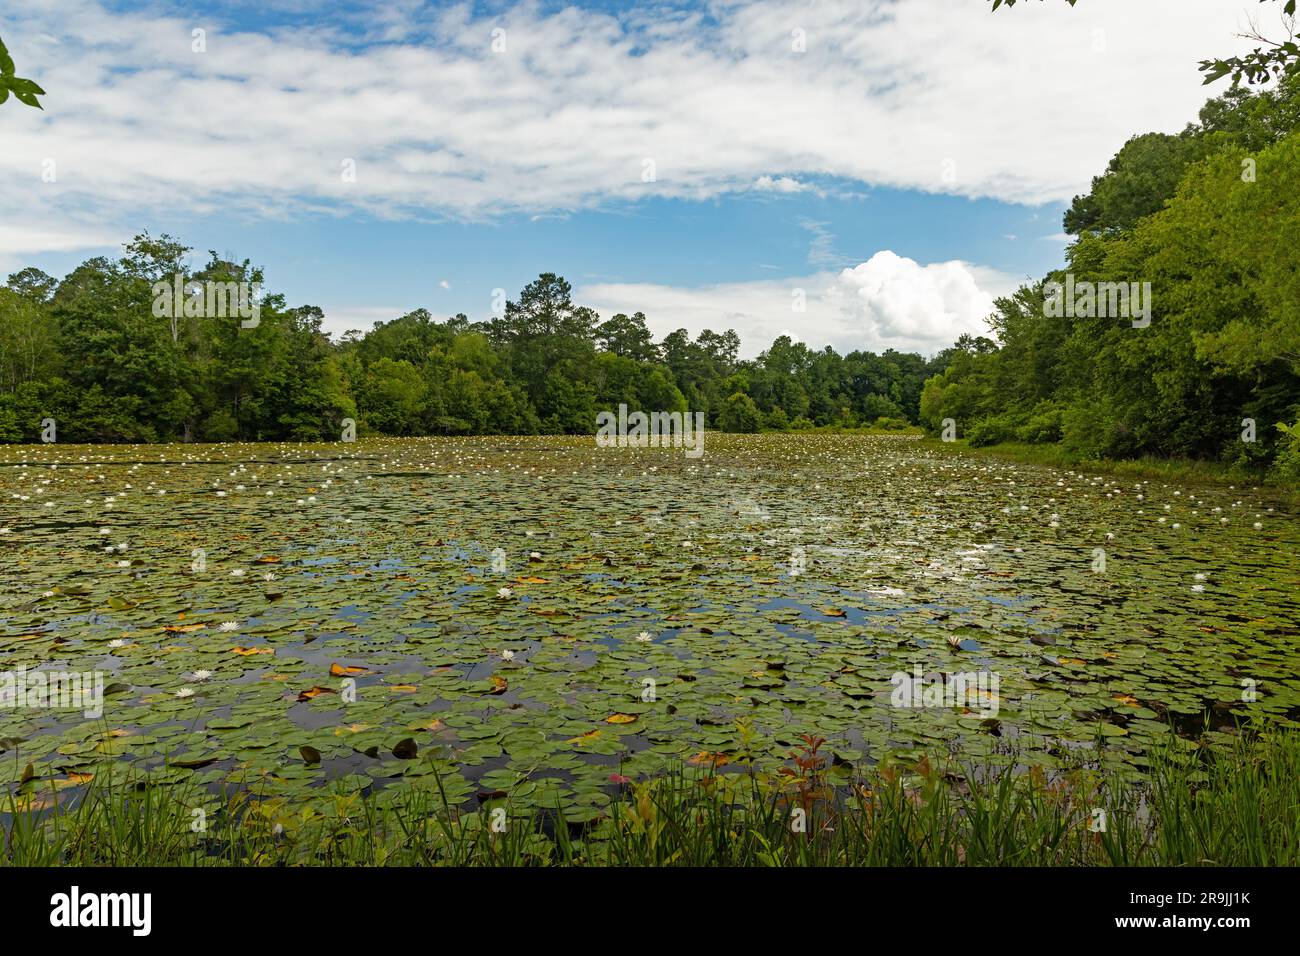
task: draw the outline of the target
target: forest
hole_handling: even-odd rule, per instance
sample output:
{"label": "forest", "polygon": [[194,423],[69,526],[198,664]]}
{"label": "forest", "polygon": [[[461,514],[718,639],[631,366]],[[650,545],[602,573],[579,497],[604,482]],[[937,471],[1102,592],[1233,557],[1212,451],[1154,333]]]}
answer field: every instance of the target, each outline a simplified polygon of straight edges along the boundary
{"label": "forest", "polygon": [[[322,331],[323,311],[264,292],[257,325],[183,314],[158,318],[153,291],[157,282],[263,284],[263,268],[216,255],[196,272],[186,268],[191,249],[169,235],[137,234],[118,259],[90,258],[60,281],[33,267],[15,272],[0,293],[0,442],[36,442],[47,418],[58,422],[58,441],[143,443],[176,441],[337,440],[343,419],[354,418],[362,435],[592,434],[597,412],[618,406],[704,413],[709,427],[729,432],[921,427],[938,435],[947,423],[969,444],[1052,443],[1086,459],[1148,456],[1223,461],[1292,481],[1300,476],[1300,151],[1300,78],[1292,74],[1270,89],[1235,86],[1208,103],[1180,134],[1149,133],[1132,137],[1064,214],[1068,243],[1064,268],[997,301],[987,336],[964,336],[933,357],[894,351],[837,353],[780,337],[752,360],[742,360],[737,333],[677,330],[656,343],[641,312],[603,317],[572,300],[569,282],[544,273],[486,322],[459,315],[439,321],[424,308],[334,341]],[[1138,283],[1151,290],[1148,323],[1121,320],[1103,308],[1053,308],[1053,288]]]}

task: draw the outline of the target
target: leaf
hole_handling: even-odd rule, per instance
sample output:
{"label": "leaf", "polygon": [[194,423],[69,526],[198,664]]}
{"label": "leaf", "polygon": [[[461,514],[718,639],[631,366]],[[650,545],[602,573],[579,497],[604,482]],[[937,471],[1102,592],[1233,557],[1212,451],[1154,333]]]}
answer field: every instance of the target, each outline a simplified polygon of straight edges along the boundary
{"label": "leaf", "polygon": [[418,753],[418,746],[413,738],[405,738],[393,747],[392,753],[396,758],[409,760],[414,759]]}
{"label": "leaf", "polygon": [[28,92],[24,92],[14,91],[14,96],[21,102],[29,106],[39,109],[43,109],[39,102],[33,94]]}
{"label": "leaf", "polygon": [[185,769],[199,769],[216,762],[217,756],[210,756],[207,757],[171,760],[168,765]]}
{"label": "leaf", "polygon": [[709,765],[713,767],[721,766],[730,762],[730,758],[721,753],[706,751],[700,751],[687,761],[690,765],[698,766]]}
{"label": "leaf", "polygon": [[574,744],[579,744],[588,743],[593,741],[602,735],[603,731],[599,729],[595,729],[583,735],[569,739],[565,743]]}
{"label": "leaf", "polygon": [[299,747],[299,752],[307,765],[317,764],[321,763],[322,757],[319,751],[311,746],[305,745]]}
{"label": "leaf", "polygon": [[634,722],[638,719],[635,715],[631,715],[622,713],[614,713],[605,719],[607,723],[616,724],[629,724]]}
{"label": "leaf", "polygon": [[506,679],[498,675],[492,675],[489,679],[493,685],[493,689],[489,693],[493,695],[498,695],[504,693],[508,688],[508,683]]}
{"label": "leaf", "polygon": [[274,654],[274,650],[269,647],[260,648],[254,647],[237,646],[232,648],[230,652],[242,656],[247,656],[268,654]]}
{"label": "leaf", "polygon": [[299,702],[309,701],[323,694],[332,694],[337,693],[333,689],[314,686],[308,690],[300,692],[297,698]]}
{"label": "leaf", "polygon": [[529,577],[520,577],[516,579],[519,584],[542,584],[549,583],[547,579],[540,578],[540,577],[531,576]]}
{"label": "leaf", "polygon": [[414,693],[418,691],[418,687],[414,685],[404,684],[399,685],[393,685],[389,688],[392,692],[399,693]]}
{"label": "leaf", "polygon": [[10,89],[16,94],[26,93],[44,95],[45,91],[40,86],[30,79],[13,77],[8,79],[7,84]]}
{"label": "leaf", "polygon": [[369,669],[357,666],[342,666],[337,663],[332,663],[330,669],[330,675],[335,676],[360,675],[370,673]]}
{"label": "leaf", "polygon": [[162,627],[162,631],[170,633],[187,633],[205,629],[207,625],[203,623],[195,623],[197,624],[179,625],[166,625]]}
{"label": "leaf", "polygon": [[0,40],[0,76],[7,77],[13,77],[15,70],[15,65],[2,40]]}
{"label": "leaf", "polygon": [[822,608],[822,613],[827,616],[841,618],[846,616],[846,610],[832,607]]}

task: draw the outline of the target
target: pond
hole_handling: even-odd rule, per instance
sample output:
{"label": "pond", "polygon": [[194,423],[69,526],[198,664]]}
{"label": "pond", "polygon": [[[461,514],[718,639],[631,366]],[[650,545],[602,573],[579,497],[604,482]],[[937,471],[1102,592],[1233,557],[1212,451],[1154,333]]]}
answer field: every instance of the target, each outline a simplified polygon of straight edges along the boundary
{"label": "pond", "polygon": [[0,710],[0,776],[8,787],[33,776],[70,795],[110,763],[128,763],[158,784],[239,785],[301,801],[329,789],[442,788],[452,802],[561,807],[572,822],[598,816],[621,777],[640,779],[676,766],[781,766],[804,733],[823,737],[839,772],[931,754],[1050,767],[1078,749],[1138,774],[1148,745],[1168,729],[1220,737],[1261,716],[1296,726],[1300,701],[1300,518],[1264,489],[1124,479],[976,457],[903,437],[828,435],[711,436],[700,459],[674,449],[598,448],[589,436],[379,440],[330,445],[0,446],[0,671],[30,684],[34,670],[96,676],[105,692],[99,708],[34,706],[22,695]]}

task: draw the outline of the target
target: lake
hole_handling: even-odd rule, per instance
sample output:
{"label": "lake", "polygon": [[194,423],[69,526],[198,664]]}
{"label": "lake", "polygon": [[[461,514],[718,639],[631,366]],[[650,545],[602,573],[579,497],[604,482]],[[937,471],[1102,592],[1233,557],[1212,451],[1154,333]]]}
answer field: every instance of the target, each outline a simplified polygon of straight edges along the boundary
{"label": "lake", "polygon": [[450,802],[560,807],[573,823],[599,816],[620,778],[641,779],[674,767],[782,766],[803,733],[824,738],[836,772],[928,754],[1050,768],[1079,750],[1118,770],[1140,773],[1147,746],[1170,726],[1212,740],[1263,716],[1296,727],[1300,701],[1300,518],[1266,489],[1149,481],[996,461],[909,438],[828,434],[710,435],[700,459],[676,449],[597,447],[589,436],[363,440],[354,443],[131,446],[0,446],[0,635],[4,672],[98,674],[103,708],[9,706],[0,711],[0,775],[8,785],[31,773],[71,795],[109,762],[129,763],[159,784],[244,785],[301,802],[330,788],[443,788]]}

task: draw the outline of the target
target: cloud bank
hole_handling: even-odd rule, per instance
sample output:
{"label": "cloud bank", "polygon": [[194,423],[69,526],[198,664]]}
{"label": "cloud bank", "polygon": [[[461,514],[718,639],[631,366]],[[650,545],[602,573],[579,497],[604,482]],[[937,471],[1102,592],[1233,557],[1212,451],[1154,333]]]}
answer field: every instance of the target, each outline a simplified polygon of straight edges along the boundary
{"label": "cloud bank", "polygon": [[59,0],[7,10],[0,26],[19,65],[47,88],[46,112],[6,107],[0,162],[0,219],[27,237],[7,251],[38,252],[133,229],[147,211],[164,208],[204,215],[295,217],[311,212],[480,219],[512,214],[546,215],[657,196],[700,200],[735,192],[803,193],[811,176],[1030,204],[1070,199],[1134,131],[1179,128],[1203,101],[1194,63],[1232,48],[1243,6],[1221,0],[1092,0],[1072,10],[1062,3],[1026,4],[993,15],[984,0],[716,1],[700,8],[661,6],[620,15],[524,2],[486,13],[480,5],[386,4],[339,21],[333,4],[299,3],[306,27],[240,32],[214,16],[125,11],[89,0]]}

